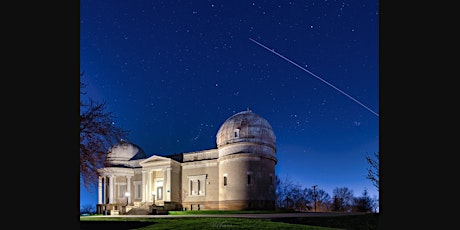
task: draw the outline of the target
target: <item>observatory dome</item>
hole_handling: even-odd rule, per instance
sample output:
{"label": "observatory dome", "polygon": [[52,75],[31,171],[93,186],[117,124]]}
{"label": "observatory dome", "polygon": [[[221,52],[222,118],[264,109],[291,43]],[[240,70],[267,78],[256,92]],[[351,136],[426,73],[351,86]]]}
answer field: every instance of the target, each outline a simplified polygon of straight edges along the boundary
{"label": "observatory dome", "polygon": [[122,140],[111,148],[110,149],[107,156],[106,163],[111,164],[118,164],[121,162],[126,162],[132,160],[136,160],[146,158],[146,155],[144,151],[138,146],[125,140]]}
{"label": "observatory dome", "polygon": [[275,149],[276,138],[272,127],[267,120],[249,110],[237,113],[230,117],[222,124],[217,133],[216,138],[217,147],[219,148],[226,145],[238,143],[249,142],[257,143],[270,146]]}

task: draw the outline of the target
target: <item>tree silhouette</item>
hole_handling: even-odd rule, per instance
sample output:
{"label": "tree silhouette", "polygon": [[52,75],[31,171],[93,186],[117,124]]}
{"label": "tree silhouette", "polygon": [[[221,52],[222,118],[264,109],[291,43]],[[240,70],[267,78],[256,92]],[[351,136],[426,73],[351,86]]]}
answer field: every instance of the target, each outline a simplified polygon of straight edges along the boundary
{"label": "tree silhouette", "polygon": [[96,207],[90,204],[86,204],[82,206],[81,205],[80,214],[94,214],[96,212],[95,208]]}
{"label": "tree silhouette", "polygon": [[353,201],[353,211],[356,212],[369,212],[373,211],[374,203],[373,199],[369,196],[367,189],[366,188],[363,192],[361,197],[355,197]]}
{"label": "tree silhouette", "polygon": [[339,211],[344,212],[351,211],[352,205],[354,203],[352,203],[354,199],[353,190],[350,189],[346,187],[337,187],[333,189],[333,199],[332,210],[335,211]]}
{"label": "tree silhouette", "polygon": [[[85,102],[80,98],[80,176],[86,189],[91,191],[91,186],[97,183],[99,174],[97,170],[98,169],[104,166],[104,163],[108,149],[116,143],[127,136],[128,131],[114,125],[114,121],[115,117],[112,112],[106,112],[106,102],[97,102],[90,98]],[[82,72],[80,75],[80,95],[84,95],[87,93],[83,90],[87,85],[81,81],[83,74]]]}
{"label": "tree silhouette", "polygon": [[324,212],[325,211],[330,211],[331,207],[332,200],[330,196],[325,190],[316,188],[317,189],[306,188],[307,192],[307,200],[311,202],[310,203],[309,206],[311,210],[315,210],[315,205],[314,203],[316,198],[316,211]]}
{"label": "tree silhouette", "polygon": [[276,194],[276,199],[275,204],[277,209],[292,209],[293,207],[293,202],[292,197],[293,193],[293,189],[295,186],[294,182],[288,177],[280,178],[277,175],[275,178],[275,182],[276,190],[275,188]]}
{"label": "tree silhouette", "polygon": [[375,152],[372,158],[369,154],[366,154],[366,161],[367,161],[369,165],[367,177],[366,178],[372,181],[373,185],[377,188],[377,191],[379,191],[379,160],[380,160],[379,156],[379,152]]}

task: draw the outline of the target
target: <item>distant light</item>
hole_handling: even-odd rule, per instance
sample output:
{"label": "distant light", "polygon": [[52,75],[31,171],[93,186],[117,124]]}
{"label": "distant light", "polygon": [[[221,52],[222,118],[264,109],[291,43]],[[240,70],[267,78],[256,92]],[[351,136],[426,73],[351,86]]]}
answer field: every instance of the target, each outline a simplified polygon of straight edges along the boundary
{"label": "distant light", "polygon": [[131,193],[127,192],[125,194],[126,197],[129,197],[131,195],[129,194]]}

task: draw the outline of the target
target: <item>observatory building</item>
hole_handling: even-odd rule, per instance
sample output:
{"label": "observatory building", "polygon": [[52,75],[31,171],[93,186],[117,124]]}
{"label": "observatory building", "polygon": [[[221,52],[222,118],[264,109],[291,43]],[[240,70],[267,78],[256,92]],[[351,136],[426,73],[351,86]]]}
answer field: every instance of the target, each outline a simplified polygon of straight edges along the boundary
{"label": "observatory building", "polygon": [[127,141],[122,141],[109,149],[104,168],[99,169],[98,197],[97,212],[101,214],[148,214],[171,210],[273,210],[275,206],[275,192],[276,138],[272,127],[267,120],[249,110],[231,115],[220,127],[216,136],[216,144],[217,148],[213,149],[162,156],[154,155],[148,157],[140,147]]}

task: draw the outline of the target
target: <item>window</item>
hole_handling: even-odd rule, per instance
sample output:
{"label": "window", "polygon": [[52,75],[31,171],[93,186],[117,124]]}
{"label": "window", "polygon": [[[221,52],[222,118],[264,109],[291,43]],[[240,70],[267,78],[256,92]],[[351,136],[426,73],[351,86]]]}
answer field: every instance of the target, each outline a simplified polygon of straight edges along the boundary
{"label": "window", "polygon": [[118,194],[117,198],[125,198],[125,193],[127,192],[127,188],[126,184],[119,184],[118,187]]}
{"label": "window", "polygon": [[234,132],[234,138],[238,138],[239,136],[239,132],[240,130],[239,129],[235,129]]}
{"label": "window", "polygon": [[228,180],[227,182],[228,178],[228,174],[226,173],[224,173],[223,176],[223,185],[226,186],[227,186]]}
{"label": "window", "polygon": [[200,190],[200,185],[199,180],[193,180],[192,182],[191,180],[192,186],[192,195],[198,195]]}
{"label": "window", "polygon": [[134,194],[134,198],[136,199],[140,199],[142,194],[141,193],[142,191],[141,186],[141,182],[139,181],[134,181],[134,190],[135,188]]}
{"label": "window", "polygon": [[189,196],[205,196],[206,179],[207,175],[205,173],[204,175],[200,175],[188,176],[189,184],[189,193],[188,191]]}
{"label": "window", "polygon": [[191,190],[190,188],[191,194],[192,195],[199,195],[199,194],[201,190],[200,184],[200,180],[199,179],[197,180],[192,180],[190,181],[191,185]]}
{"label": "window", "polygon": [[163,196],[163,187],[161,186],[162,187],[157,187],[157,198],[158,200],[162,200],[163,199],[162,194]]}
{"label": "window", "polygon": [[251,185],[252,181],[252,173],[253,172],[249,171],[247,173],[247,184],[250,185]]}
{"label": "window", "polygon": [[156,197],[154,197],[158,200],[162,200],[163,198],[163,179],[158,179],[155,181],[156,193]]}

